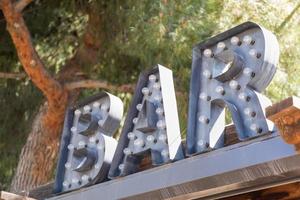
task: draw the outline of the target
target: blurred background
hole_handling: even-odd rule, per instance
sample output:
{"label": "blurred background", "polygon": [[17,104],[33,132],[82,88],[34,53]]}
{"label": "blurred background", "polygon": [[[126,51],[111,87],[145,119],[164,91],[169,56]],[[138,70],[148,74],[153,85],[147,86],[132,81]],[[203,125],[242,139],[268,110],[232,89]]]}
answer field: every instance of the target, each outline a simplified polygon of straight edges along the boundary
{"label": "blurred background", "polygon": [[[173,69],[182,136],[186,134],[189,82],[192,57],[191,52],[194,45],[216,34],[249,20],[258,23],[273,32],[279,40],[281,54],[277,72],[272,82],[264,93],[274,102],[292,95],[300,95],[300,4],[298,0],[187,0],[183,1],[167,0],[129,0],[125,1],[117,0],[50,0],[36,0],[26,8],[23,15],[31,34],[34,45],[48,70],[53,74],[59,73],[61,69],[80,47],[80,39],[87,28],[92,29],[93,34],[101,44],[96,55],[97,62],[89,63],[82,59],[83,67],[80,75],[92,79],[103,80],[116,85],[120,85],[130,83],[135,84],[141,71],[158,63]],[[17,165],[20,152],[31,129],[32,121],[44,99],[43,95],[31,82],[25,74],[20,64],[10,37],[6,30],[6,22],[0,11],[0,190],[7,190]],[[119,91],[109,91],[122,98],[127,108],[131,98],[131,93]],[[96,93],[101,89],[81,89],[80,99]],[[87,25],[93,17],[97,18],[101,23],[94,26]],[[11,77],[4,76],[7,72],[16,75]]]}

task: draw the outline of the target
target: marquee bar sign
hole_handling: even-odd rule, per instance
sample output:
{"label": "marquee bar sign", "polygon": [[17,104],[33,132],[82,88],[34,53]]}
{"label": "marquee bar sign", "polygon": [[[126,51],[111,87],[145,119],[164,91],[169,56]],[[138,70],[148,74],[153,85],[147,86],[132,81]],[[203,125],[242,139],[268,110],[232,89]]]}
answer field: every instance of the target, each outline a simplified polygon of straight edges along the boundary
{"label": "marquee bar sign", "polygon": [[184,159],[188,156],[192,156],[222,147],[224,142],[225,114],[225,106],[230,110],[240,141],[272,132],[275,126],[266,119],[264,109],[271,102],[260,93],[266,88],[274,76],[279,56],[279,47],[275,36],[267,30],[252,22],[247,22],[214,37],[194,47],[190,87],[188,123],[185,149],[182,145],[173,80],[172,71],[160,65],[144,72],[140,75],[132,101],[118,142],[113,137],[123,115],[123,104],[119,98],[104,92],[87,100],[68,110],[66,116],[62,138],[55,185],[55,193],[66,192],[131,174],[137,172],[145,155],[150,154],[152,165],[162,165]]}

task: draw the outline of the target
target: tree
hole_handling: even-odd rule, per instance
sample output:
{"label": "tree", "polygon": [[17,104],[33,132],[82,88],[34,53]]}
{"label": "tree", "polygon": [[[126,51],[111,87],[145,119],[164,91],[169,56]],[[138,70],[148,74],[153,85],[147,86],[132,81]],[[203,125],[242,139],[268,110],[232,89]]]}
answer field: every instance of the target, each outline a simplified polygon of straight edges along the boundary
{"label": "tree", "polygon": [[[26,0],[0,0],[0,8],[4,16],[0,15],[0,84],[1,99],[0,107],[3,111],[0,115],[0,123],[5,125],[0,128],[0,159],[5,159],[0,164],[0,174],[1,184],[4,176],[6,185],[12,173],[16,172],[11,186],[13,191],[27,190],[50,180],[53,174],[65,108],[79,98],[92,94],[100,88],[115,92],[127,103],[130,99],[130,93],[140,71],[155,64],[159,63],[171,68],[174,72],[178,101],[182,134],[186,132],[188,88],[191,60],[191,48],[198,42],[247,20],[254,20],[276,33],[280,41],[282,52],[279,70],[271,86],[267,91],[268,96],[275,100],[294,94],[299,94],[298,87],[299,83],[297,67],[299,63],[299,30],[296,26],[300,19],[298,2],[287,0],[283,2],[219,0],[199,1],[190,0],[184,1],[160,0],[125,1],[77,0],[54,1],[38,0],[34,1]],[[25,141],[16,171],[12,170],[17,163],[19,150]],[[4,26],[5,22],[13,43],[11,43]],[[84,88],[95,88],[92,90],[80,90]],[[282,84],[289,80],[290,84]],[[13,49],[15,45],[17,55]]]}

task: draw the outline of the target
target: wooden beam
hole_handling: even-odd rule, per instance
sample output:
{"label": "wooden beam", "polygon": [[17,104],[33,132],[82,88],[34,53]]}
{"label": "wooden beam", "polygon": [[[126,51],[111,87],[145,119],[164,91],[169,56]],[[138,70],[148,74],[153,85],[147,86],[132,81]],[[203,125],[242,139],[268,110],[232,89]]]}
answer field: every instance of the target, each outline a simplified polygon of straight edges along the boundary
{"label": "wooden beam", "polygon": [[1,191],[0,194],[0,199],[3,200],[35,200],[35,199],[24,196],[18,195],[11,193],[3,191]]}
{"label": "wooden beam", "polygon": [[267,118],[274,122],[279,130],[280,133],[283,139],[289,144],[293,144],[299,153],[300,151],[300,98],[296,97],[293,96],[286,99],[267,108],[266,110],[266,114]]}

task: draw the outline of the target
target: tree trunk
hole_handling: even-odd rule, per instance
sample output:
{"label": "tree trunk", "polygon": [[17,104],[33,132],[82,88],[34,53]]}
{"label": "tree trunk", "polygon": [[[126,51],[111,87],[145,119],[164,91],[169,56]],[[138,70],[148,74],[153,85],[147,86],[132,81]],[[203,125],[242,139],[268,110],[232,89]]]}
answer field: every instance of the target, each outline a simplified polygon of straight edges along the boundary
{"label": "tree trunk", "polygon": [[[97,62],[97,55],[99,54],[101,41],[101,22],[99,13],[91,11],[89,13],[89,20],[86,31],[81,41],[81,44],[73,58],[69,60],[63,68],[58,74],[56,79],[48,75],[43,66],[31,43],[28,31],[18,10],[13,7],[10,0],[0,0],[0,5],[8,24],[8,30],[13,40],[17,50],[19,58],[26,72],[32,79],[34,83],[44,94],[47,99],[40,107],[37,115],[35,116],[32,127],[26,142],[21,152],[17,168],[11,184],[11,191],[15,193],[26,193],[31,189],[37,186],[49,182],[53,176],[53,171],[56,161],[65,111],[68,105],[73,104],[79,94],[79,90],[74,90],[70,91],[63,86],[65,82],[77,80],[81,80],[82,78],[75,75],[79,72],[81,72],[81,68],[93,65]],[[48,78],[50,83],[54,82],[56,84],[55,80],[57,79],[61,90],[48,90],[46,81],[45,85],[40,84]],[[35,79],[36,69],[40,70],[41,72],[46,73],[46,77],[40,74]],[[24,32],[28,34],[26,38],[21,37]],[[32,55],[25,55],[29,50],[32,51]],[[27,51],[23,43],[26,43],[26,47],[31,46]],[[39,64],[38,68],[34,67]],[[55,99],[52,99],[54,95]]]}

